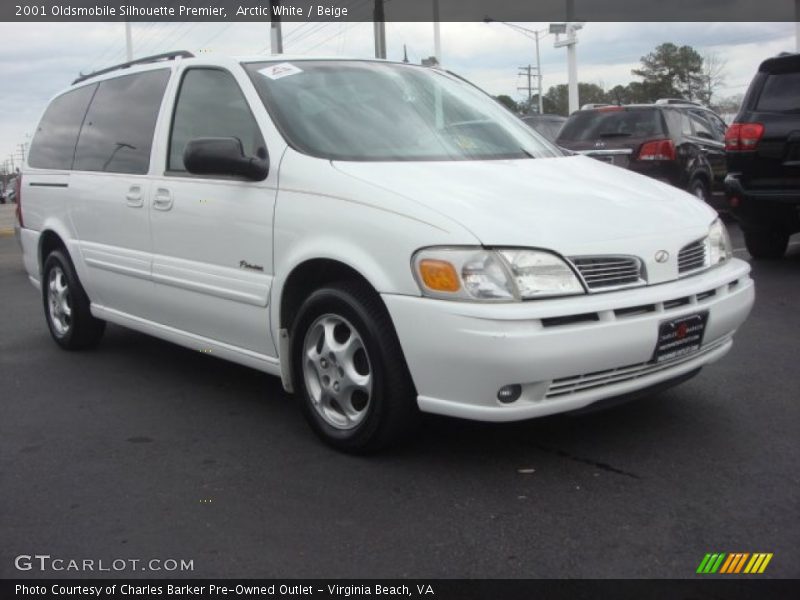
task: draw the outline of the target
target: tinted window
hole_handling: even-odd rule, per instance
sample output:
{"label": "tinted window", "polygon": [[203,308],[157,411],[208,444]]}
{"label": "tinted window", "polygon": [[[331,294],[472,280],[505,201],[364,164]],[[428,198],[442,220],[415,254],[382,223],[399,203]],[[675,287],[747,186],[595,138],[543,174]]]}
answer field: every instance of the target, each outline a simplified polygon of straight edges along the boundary
{"label": "tinted window", "polygon": [[250,110],[246,100],[233,76],[226,71],[215,69],[192,69],[187,71],[182,82],[174,114],[167,169],[171,171],[185,171],[183,160],[183,153],[187,143],[194,138],[205,137],[236,137],[241,143],[246,155],[266,157],[266,149],[257,124]]}
{"label": "tinted window", "polygon": [[553,141],[557,138],[558,134],[566,119],[558,120],[554,119],[524,118],[523,119],[529,126],[549,140]]}
{"label": "tinted window", "polygon": [[495,100],[470,84],[433,69],[368,61],[300,61],[296,65],[263,63],[245,65],[261,97],[278,127],[293,147],[310,155],[336,160],[377,161],[481,160],[559,156],[558,150],[531,132],[529,128]]}
{"label": "tinted window", "polygon": [[689,118],[688,114],[681,112],[677,114],[681,115],[680,116],[681,128],[681,134],[684,136],[690,136],[694,135],[694,133],[691,122]]}
{"label": "tinted window", "polygon": [[664,135],[664,126],[660,111],[647,108],[635,108],[621,109],[615,108],[574,112],[569,118],[559,134],[559,140],[574,141],[589,141],[608,138],[621,138],[628,137],[639,138],[654,137]]}
{"label": "tinted window", "polygon": [[714,139],[717,137],[713,132],[710,124],[703,115],[693,111],[690,115],[694,130],[694,134],[695,136],[707,139]]}
{"label": "tinted window", "polygon": [[106,80],[100,83],[85,119],[79,138],[74,165],[74,170],[97,171],[136,174],[145,174],[148,170],[155,126],[164,93],[170,74],[169,70],[163,69]]}
{"label": "tinted window", "polygon": [[68,92],[54,99],[47,109],[35,133],[29,153],[28,161],[30,166],[39,168],[58,169],[71,169],[80,127],[86,113],[87,108],[97,86],[93,84]]}
{"label": "tinted window", "polygon": [[782,112],[795,111],[800,111],[800,73],[796,72],[794,73],[772,74],[768,76],[758,101],[757,110]]}

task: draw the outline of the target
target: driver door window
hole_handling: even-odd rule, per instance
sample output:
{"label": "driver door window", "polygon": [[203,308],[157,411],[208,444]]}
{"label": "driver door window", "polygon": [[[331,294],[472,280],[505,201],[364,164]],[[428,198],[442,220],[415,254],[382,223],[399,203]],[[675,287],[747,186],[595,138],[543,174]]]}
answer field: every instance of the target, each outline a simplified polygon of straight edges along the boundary
{"label": "driver door window", "polygon": [[241,142],[246,156],[266,156],[265,146],[258,127],[244,96],[233,76],[228,72],[218,69],[198,69],[188,69],[183,79],[175,108],[169,146],[167,170],[173,173],[186,172],[183,162],[183,152],[188,142],[194,138],[207,137],[235,137]]}

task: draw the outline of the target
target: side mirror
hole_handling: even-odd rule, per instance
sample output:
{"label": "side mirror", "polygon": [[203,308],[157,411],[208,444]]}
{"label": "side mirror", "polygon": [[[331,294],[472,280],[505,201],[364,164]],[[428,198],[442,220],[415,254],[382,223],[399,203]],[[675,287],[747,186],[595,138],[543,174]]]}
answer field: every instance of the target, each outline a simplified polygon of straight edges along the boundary
{"label": "side mirror", "polygon": [[233,137],[211,137],[207,138],[196,138],[189,141],[185,148],[183,156],[184,165],[189,173],[200,175],[218,175],[239,176],[255,181],[260,181],[266,179],[269,169],[269,162],[267,157],[250,157],[246,156],[240,140]]}

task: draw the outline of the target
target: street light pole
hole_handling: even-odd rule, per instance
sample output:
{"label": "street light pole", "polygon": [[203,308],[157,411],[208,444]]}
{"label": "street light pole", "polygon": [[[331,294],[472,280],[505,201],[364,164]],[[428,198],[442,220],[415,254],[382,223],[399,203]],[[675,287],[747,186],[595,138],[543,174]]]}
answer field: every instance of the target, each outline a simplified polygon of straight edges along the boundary
{"label": "street light pole", "polygon": [[[512,23],[501,21],[497,21],[489,17],[484,18],[484,23],[490,23],[494,22],[502,24],[517,31],[525,36],[535,40],[536,56],[536,65],[538,88],[538,108],[539,114],[543,114],[543,101],[542,92],[543,88],[541,67],[539,46],[540,34],[548,35],[548,29],[534,30],[523,27]],[[530,90],[530,82],[529,87]]]}
{"label": "street light pole", "polygon": [[384,0],[375,0],[374,7],[374,21],[375,57],[381,59],[386,59],[385,21],[384,4]]}

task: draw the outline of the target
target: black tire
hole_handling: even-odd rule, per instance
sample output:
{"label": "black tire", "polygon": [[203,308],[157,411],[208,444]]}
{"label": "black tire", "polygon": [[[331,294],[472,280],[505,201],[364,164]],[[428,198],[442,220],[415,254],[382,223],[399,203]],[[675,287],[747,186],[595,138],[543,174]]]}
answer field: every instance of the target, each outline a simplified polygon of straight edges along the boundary
{"label": "black tire", "polygon": [[783,232],[771,230],[757,229],[745,229],[744,234],[745,244],[748,251],[754,259],[760,259],[773,260],[782,258],[784,255],[788,246],[789,235]]}
{"label": "black tire", "polygon": [[691,181],[687,191],[693,195],[707,204],[709,203],[709,191],[708,187],[703,179],[699,178],[696,178]]}
{"label": "black tire", "polygon": [[[312,293],[302,304],[292,329],[292,359],[295,390],[300,399],[303,412],[313,431],[326,443],[340,450],[352,453],[369,453],[385,448],[397,442],[413,430],[418,414],[415,390],[393,324],[378,294],[362,282],[343,282],[329,285]],[[332,353],[319,353],[322,340],[313,338],[323,330],[324,318],[340,322],[337,326],[348,332],[342,343],[348,342],[355,331],[354,340],[364,354],[358,372],[371,380],[371,391],[365,401],[363,390],[355,390],[343,400],[356,415],[351,427],[331,422],[342,420],[351,421],[333,396],[333,385],[339,393],[338,377],[332,369],[344,378],[345,358],[337,362]],[[334,381],[329,377],[325,384],[331,386],[324,390],[322,380],[326,377],[320,370],[320,363],[306,357],[309,343],[317,350],[317,356],[330,356],[327,373],[333,374]],[[315,402],[307,384],[307,376],[317,396],[322,395],[328,402],[327,414],[322,400]],[[355,410],[357,392],[361,392],[359,412]],[[354,366],[358,357],[354,356],[350,366]]]}
{"label": "black tire", "polygon": [[[76,274],[72,263],[63,250],[54,250],[47,257],[44,263],[42,282],[42,298],[46,320],[52,337],[59,346],[67,350],[77,350],[93,348],[101,341],[105,328],[105,322],[92,316],[90,309],[90,302]],[[64,300],[70,311],[69,315],[51,305],[51,302],[63,306],[60,301],[63,296],[54,289],[65,286]],[[56,282],[55,287],[50,286]]]}

